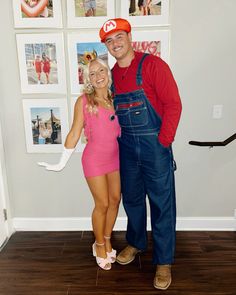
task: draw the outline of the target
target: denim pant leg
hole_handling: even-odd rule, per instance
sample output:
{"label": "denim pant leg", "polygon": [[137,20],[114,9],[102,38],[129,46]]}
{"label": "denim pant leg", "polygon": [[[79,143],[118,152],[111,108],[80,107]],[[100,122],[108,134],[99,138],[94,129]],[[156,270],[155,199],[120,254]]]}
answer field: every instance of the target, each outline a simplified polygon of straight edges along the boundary
{"label": "denim pant leg", "polygon": [[128,219],[126,237],[128,244],[141,250],[146,250],[147,246],[147,235],[146,226],[147,222],[146,203],[146,194],[140,166],[135,155],[132,142],[127,142],[120,143],[120,161],[121,183],[121,188],[123,205],[127,215]]}
{"label": "denim pant leg", "polygon": [[155,148],[150,149],[150,156],[146,148],[145,156],[142,160],[142,167],[143,177],[148,197],[149,197],[150,207],[151,221],[153,241],[153,264],[172,264],[174,260],[175,246],[175,235],[176,213],[174,177],[174,172],[172,163],[173,161],[171,150],[160,145],[155,137],[151,137],[148,139],[149,143],[145,139],[145,146],[154,145]]}

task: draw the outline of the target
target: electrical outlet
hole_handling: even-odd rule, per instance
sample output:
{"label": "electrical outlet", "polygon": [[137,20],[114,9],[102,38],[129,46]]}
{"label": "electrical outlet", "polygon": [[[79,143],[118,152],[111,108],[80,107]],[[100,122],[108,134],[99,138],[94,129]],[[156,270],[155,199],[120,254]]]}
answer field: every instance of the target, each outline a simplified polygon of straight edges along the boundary
{"label": "electrical outlet", "polygon": [[213,119],[220,119],[222,118],[223,106],[224,105],[214,105],[213,107],[213,111],[212,115]]}

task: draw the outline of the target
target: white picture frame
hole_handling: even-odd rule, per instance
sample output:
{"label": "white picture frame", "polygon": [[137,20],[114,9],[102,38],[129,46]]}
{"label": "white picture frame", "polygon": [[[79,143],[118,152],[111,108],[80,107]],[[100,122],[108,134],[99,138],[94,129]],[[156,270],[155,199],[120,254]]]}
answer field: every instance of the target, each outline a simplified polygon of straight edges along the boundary
{"label": "white picture frame", "polygon": [[[47,33],[43,34],[16,34],[19,67],[21,87],[22,93],[66,93],[65,59],[64,56],[64,41],[62,33]],[[45,57],[43,60],[43,54]]]}
{"label": "white picture frame", "polygon": [[62,17],[61,1],[55,0],[38,0],[38,2],[35,6],[27,4],[25,0],[12,0],[13,5],[14,21],[15,28],[63,28]]}
{"label": "white picture frame", "polygon": [[64,142],[69,129],[68,120],[68,115],[67,100],[64,98],[60,99],[23,99],[23,106],[24,122],[25,130],[26,148],[28,153],[59,153],[63,151]]}
{"label": "white picture frame", "polygon": [[101,7],[96,6],[96,13],[101,15],[99,16],[92,16],[86,17],[81,11],[81,10],[85,10],[85,6],[83,9],[83,0],[67,0],[67,26],[70,28],[100,28],[108,19],[116,17],[115,16],[115,1],[113,0],[101,0],[98,2],[102,2]]}
{"label": "white picture frame", "polygon": [[84,54],[90,53],[93,57],[93,50],[96,50],[97,56],[103,59],[108,62],[111,69],[115,63],[115,59],[109,54],[105,44],[100,42],[99,38],[97,33],[89,32],[84,32],[82,33],[72,33],[68,34],[68,52],[69,60],[70,74],[71,94],[78,94],[82,92],[83,86],[83,81],[82,74],[83,65],[80,61],[80,57],[82,57],[84,52]]}
{"label": "white picture frame", "polygon": [[[139,51],[151,54],[156,55],[162,58],[165,62],[169,64],[170,62],[170,48],[169,44],[170,42],[170,31],[168,30],[151,30],[147,31],[143,30],[142,31],[136,30],[132,30],[132,41],[133,47],[135,51]],[[136,41],[136,46],[135,44]]]}
{"label": "white picture frame", "polygon": [[[82,153],[86,145],[86,139],[84,133],[84,129],[83,129],[79,140],[76,146],[76,147],[75,151],[78,152]],[[69,125],[72,125],[74,114],[74,107],[77,100],[79,96],[83,95],[81,93],[80,95],[71,97],[71,113],[70,120],[71,124]]]}
{"label": "white picture frame", "polygon": [[[121,17],[127,19],[130,23],[132,27],[156,26],[164,26],[169,25],[169,0],[154,1],[154,0],[151,3],[150,10],[153,9],[153,12],[155,7],[155,13],[157,14],[149,15],[139,15],[140,11],[136,0],[136,8],[135,13],[129,13],[130,4],[130,0],[122,0],[120,6],[121,4]],[[156,7],[160,5],[160,8]]]}

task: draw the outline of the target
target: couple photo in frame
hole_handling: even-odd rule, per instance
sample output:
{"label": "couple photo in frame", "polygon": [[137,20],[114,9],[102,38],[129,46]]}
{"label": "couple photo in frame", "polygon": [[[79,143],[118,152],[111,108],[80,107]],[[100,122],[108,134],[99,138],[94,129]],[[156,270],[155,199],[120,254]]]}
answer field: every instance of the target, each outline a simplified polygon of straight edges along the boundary
{"label": "couple photo in frame", "polygon": [[64,41],[62,33],[49,34],[45,33],[45,34],[16,34],[19,67],[22,93],[66,93],[65,59],[64,56]]}
{"label": "couple photo in frame", "polygon": [[65,139],[68,132],[69,131],[68,118],[67,100],[65,98],[59,99],[46,99],[23,99],[23,109],[25,130],[26,144],[26,148],[28,153],[58,153],[62,152]]}
{"label": "couple photo in frame", "polygon": [[125,0],[120,2],[121,12],[121,17],[127,19],[130,23],[132,27],[156,26],[164,26],[169,25],[169,0]]}
{"label": "couple photo in frame", "polygon": [[[71,98],[69,106],[70,106],[70,115],[68,119],[68,114],[67,99],[65,98],[60,99],[58,98],[49,99],[51,98],[39,99],[23,99],[23,108],[25,132],[26,144],[26,148],[28,153],[58,153],[62,152],[65,139],[73,120],[74,110],[74,106],[78,97],[76,96]],[[86,144],[86,139],[82,131],[81,137],[76,147],[76,152],[83,152]],[[67,122],[70,121],[70,124]]]}

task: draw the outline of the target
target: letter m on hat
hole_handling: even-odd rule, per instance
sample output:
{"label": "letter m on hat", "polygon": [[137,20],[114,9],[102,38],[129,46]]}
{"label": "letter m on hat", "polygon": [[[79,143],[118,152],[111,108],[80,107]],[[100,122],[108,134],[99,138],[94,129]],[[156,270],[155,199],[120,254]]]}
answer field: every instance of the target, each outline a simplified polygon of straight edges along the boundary
{"label": "letter m on hat", "polygon": [[113,20],[109,20],[103,25],[103,29],[105,33],[106,33],[116,28],[117,26],[116,22]]}

